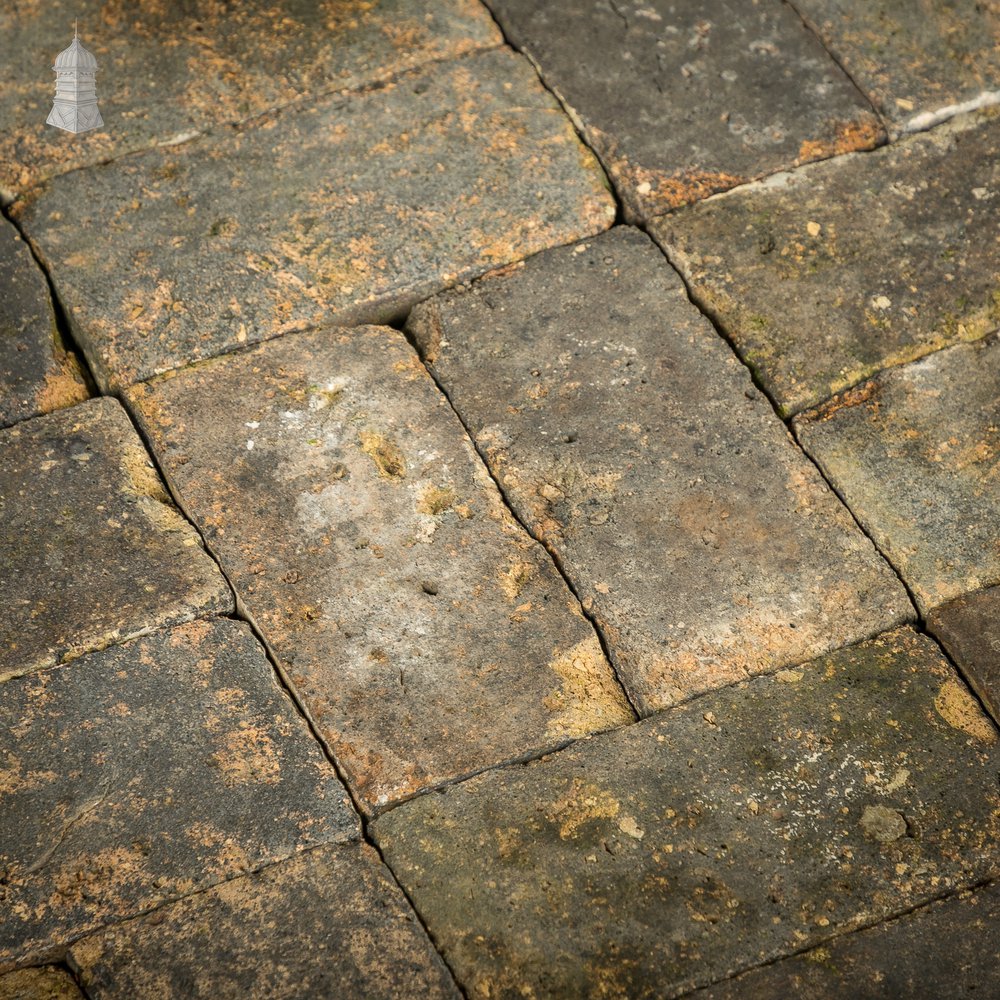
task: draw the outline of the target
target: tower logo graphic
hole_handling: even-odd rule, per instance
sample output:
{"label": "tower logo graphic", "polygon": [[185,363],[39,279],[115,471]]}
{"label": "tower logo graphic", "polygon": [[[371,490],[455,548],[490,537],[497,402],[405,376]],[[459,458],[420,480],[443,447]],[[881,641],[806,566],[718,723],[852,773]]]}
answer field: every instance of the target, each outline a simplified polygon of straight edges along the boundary
{"label": "tower logo graphic", "polygon": [[56,75],[56,93],[52,109],[46,123],[73,133],[79,133],[102,127],[104,123],[97,105],[95,82],[97,59],[80,42],[75,24],[74,38],[70,46],[57,55],[53,68]]}

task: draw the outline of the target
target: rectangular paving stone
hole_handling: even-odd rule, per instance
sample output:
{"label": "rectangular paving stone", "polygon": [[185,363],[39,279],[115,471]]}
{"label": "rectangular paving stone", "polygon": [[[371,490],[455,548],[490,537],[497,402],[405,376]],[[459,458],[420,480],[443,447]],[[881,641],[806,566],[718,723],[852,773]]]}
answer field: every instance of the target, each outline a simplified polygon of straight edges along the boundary
{"label": "rectangular paving stone", "polygon": [[524,266],[423,303],[411,314],[410,329],[522,522],[552,550],[602,632],[634,703],[647,713],[744,677],[800,662],[897,624],[911,615],[909,601],[888,567],[797,447],[732,352],[687,299],[682,283],[650,241],[636,231],[622,227],[589,242],[539,255]]}
{"label": "rectangular paving stone", "polygon": [[253,875],[231,881],[73,944],[68,958],[93,1000],[149,998],[183,1000],[193,997],[231,998],[264,997],[280,1000],[324,998],[457,998],[461,995],[395,882],[371,847],[362,844],[317,849]]}
{"label": "rectangular paving stone", "polygon": [[1000,583],[1000,513],[996,504],[1000,457],[1000,337],[995,335],[972,344],[960,344],[888,372],[795,419],[798,437],[867,531],[906,581],[923,613],[963,594]]}
{"label": "rectangular paving stone", "polygon": [[46,280],[15,228],[0,217],[0,427],[46,412],[80,402],[89,395],[83,374],[74,354],[65,348],[57,331],[54,312]]}
{"label": "rectangular paving stone", "polygon": [[488,0],[508,38],[536,62],[545,81],[564,102],[612,176],[630,219],[643,220],[775,171],[852,150],[871,148],[885,136],[870,106],[789,5],[775,0],[759,0],[751,5],[734,0],[714,0],[709,5],[691,0],[624,0],[584,5],[568,0],[540,4],[527,0]]}
{"label": "rectangular paving stone", "polygon": [[907,0],[796,0],[796,9],[813,26],[825,44],[890,124],[894,134],[927,127],[959,106],[981,99],[1000,99],[1000,9],[995,2],[951,0],[947,3],[913,3]]}
{"label": "rectangular paving stone", "polygon": [[59,967],[48,966],[39,968],[20,970],[0,976],[0,1000],[85,1000],[84,996],[67,973]]}
{"label": "rectangular paving stone", "polygon": [[775,677],[756,678],[616,732],[595,737],[531,764],[489,772],[438,794],[420,797],[383,815],[369,828],[469,997],[669,997],[988,878],[1000,872],[1000,750],[994,728],[932,642],[904,628]]}
{"label": "rectangular paving stone", "polygon": [[102,387],[119,387],[191,361],[318,324],[386,320],[442,286],[610,226],[615,210],[602,173],[526,60],[506,50],[493,50],[405,75],[375,90],[293,105],[266,118],[184,144],[127,157],[99,169],[74,171],[35,189],[11,207],[49,266],[74,330]]}
{"label": "rectangular paving stone", "polygon": [[127,415],[117,401],[104,397],[0,431],[0,637],[0,679],[38,669],[166,625],[232,610],[232,596],[223,576],[203,548],[199,536],[174,507]]}
{"label": "rectangular paving stone", "polygon": [[635,719],[590,627],[546,554],[512,519],[455,416],[400,333],[374,326],[348,332],[334,329],[284,339],[131,390],[129,395],[168,474],[343,768],[361,804],[369,811],[443,781]]}
{"label": "rectangular paving stone", "polygon": [[963,119],[869,154],[834,159],[710,201],[655,222],[652,232],[686,280],[697,303],[715,319],[785,416],[819,403],[885,367],[909,361],[956,341],[977,339],[1000,325],[1000,240],[997,236],[997,206],[1000,188],[1000,112],[991,112]]}
{"label": "rectangular paving stone", "polygon": [[309,846],[358,836],[358,821],[329,762],[277,682],[265,655],[245,624],[220,620],[189,623],[0,685],[0,971],[11,962],[44,959],[81,934],[285,857]]}
{"label": "rectangular paving stone", "polygon": [[840,937],[806,952],[691,995],[691,1000],[813,1000],[859,1000],[911,997],[992,997],[1000,994],[1000,886],[994,884],[971,893],[963,893],[864,931]]}
{"label": "rectangular paving stone", "polygon": [[939,640],[966,678],[994,719],[1000,722],[1000,588],[994,588],[968,595],[930,611],[927,620],[928,628]]}
{"label": "rectangular paving stone", "polygon": [[[0,196],[12,194],[57,173],[101,162],[227,122],[242,120],[294,100],[330,91],[371,86],[424,63],[499,44],[503,40],[485,9],[473,0],[347,2],[331,0],[313,4],[252,0],[237,5],[137,3],[116,6],[97,0],[49,0],[45,3],[20,3],[0,9],[0,120],[6,124],[0,139]],[[54,94],[53,58],[71,42],[76,18],[82,41],[98,60],[97,95],[106,128],[68,137],[45,124]]]}

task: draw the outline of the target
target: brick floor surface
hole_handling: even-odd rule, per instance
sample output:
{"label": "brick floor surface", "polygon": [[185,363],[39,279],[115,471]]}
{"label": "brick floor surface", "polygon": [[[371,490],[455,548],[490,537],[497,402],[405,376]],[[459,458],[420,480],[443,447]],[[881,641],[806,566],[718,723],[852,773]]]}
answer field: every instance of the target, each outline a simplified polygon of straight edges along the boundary
{"label": "brick floor surface", "polygon": [[[995,2],[648,0],[320,0],[316,3],[11,0],[0,20],[0,1000],[431,997],[552,1000],[996,995],[1000,822],[999,521],[1000,347],[1000,13]],[[44,124],[53,96],[53,58],[71,42],[74,20],[95,58],[103,128],[72,135]]]}

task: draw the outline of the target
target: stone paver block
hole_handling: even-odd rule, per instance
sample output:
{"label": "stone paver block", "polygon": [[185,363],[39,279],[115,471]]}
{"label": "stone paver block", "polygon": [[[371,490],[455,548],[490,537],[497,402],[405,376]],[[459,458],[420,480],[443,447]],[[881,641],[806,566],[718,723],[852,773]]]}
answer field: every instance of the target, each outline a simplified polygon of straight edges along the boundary
{"label": "stone paver block", "polygon": [[104,397],[0,431],[0,630],[0,679],[44,667],[164,625],[233,609],[228,586],[194,531],[172,504],[130,420],[116,401]]}
{"label": "stone paver block", "polygon": [[85,1000],[84,996],[79,990],[69,975],[63,970],[56,967],[44,967],[21,970],[0,976],[0,1000]]}
{"label": "stone paver block", "polygon": [[928,127],[960,106],[979,99],[1000,98],[1000,8],[996,3],[977,0],[952,0],[948,2],[914,3],[910,0],[796,0],[796,7],[885,118],[891,122],[893,133]]}
{"label": "stone paver block", "polygon": [[930,612],[928,616],[928,628],[939,639],[995,720],[1000,721],[1000,587],[959,598]]}
{"label": "stone paver block", "polygon": [[513,520],[450,408],[403,337],[391,329],[369,327],[348,332],[334,329],[291,337],[132,390],[130,396],[167,472],[368,810],[438,782],[634,719],[594,633],[546,554]]}
{"label": "stone paver block", "polygon": [[190,623],[0,685],[0,965],[45,956],[74,937],[287,856],[309,846],[358,836],[357,820],[329,762],[275,679],[271,667],[246,625],[219,620]]}
{"label": "stone paver block", "polygon": [[743,683],[624,729],[585,741],[530,765],[489,772],[437,795],[423,796],[380,817],[370,829],[469,997],[669,997],[908,908],[1000,873],[1000,750],[994,728],[931,641],[902,628],[795,670]]}
{"label": "stone paver block", "polygon": [[785,415],[817,404],[887,366],[906,362],[958,340],[978,338],[1000,325],[1000,242],[996,235],[1000,185],[1000,112],[964,118],[934,131],[869,154],[841,158],[781,176],[657,221],[652,232],[687,280],[698,303],[714,317]]}
{"label": "stone paver block", "polygon": [[849,1000],[888,1000],[894,998],[994,997],[1000,994],[1000,887],[994,885],[972,893],[963,893],[865,931],[840,937],[807,952],[691,995],[691,1000]]}
{"label": "stone paver block", "polygon": [[11,207],[49,266],[75,332],[103,386],[118,386],[243,345],[321,324],[382,321],[442,287],[545,248],[609,227],[616,212],[599,167],[526,60],[505,50],[493,50],[403,76],[377,90],[297,104],[238,129],[122,159],[103,168],[68,173],[35,190]]}
{"label": "stone paver block", "polygon": [[922,612],[969,592],[1000,583],[1000,513],[996,504],[1000,461],[1000,337],[993,336],[972,344],[960,344],[913,363],[888,371],[796,419],[798,437],[882,551],[889,557],[912,591]]}
{"label": "stone paver block", "polygon": [[[379,0],[375,3],[328,0],[313,4],[251,0],[236,5],[160,3],[148,0],[123,6],[96,0],[48,0],[42,3],[19,3],[0,10],[0,120],[6,124],[0,139],[0,192],[10,193],[66,170],[97,163],[226,122],[242,120],[301,97],[333,90],[369,86],[432,60],[449,58],[501,42],[498,30],[476,0]],[[76,17],[85,46],[98,58],[97,92],[105,129],[69,137],[44,124],[54,96],[53,58],[71,41]]]}
{"label": "stone paver block", "polygon": [[537,3],[532,0],[488,0],[510,40],[533,58],[547,84],[560,96],[609,170],[629,215],[642,220],[775,171],[852,150],[870,148],[885,136],[870,106],[788,4],[770,0],[748,4],[733,0],[715,0],[709,5],[691,0],[622,0],[581,5],[573,0]]}
{"label": "stone paver block", "polygon": [[75,356],[65,349],[57,332],[54,314],[46,280],[14,227],[0,217],[0,427],[20,420],[82,401],[89,396],[84,378]]}
{"label": "stone paver block", "polygon": [[460,997],[450,976],[399,889],[370,846],[361,844],[335,848],[319,848],[253,876],[237,879],[73,944],[69,959],[89,994],[102,1000],[187,1000],[192,997],[234,1000],[259,996],[281,1000],[344,997],[427,1000]]}
{"label": "stone paver block", "polygon": [[647,238],[623,227],[586,243],[537,255],[522,268],[477,282],[469,290],[442,295],[414,309],[409,327],[522,521],[551,548],[604,634],[633,701],[649,712],[746,676],[805,660],[897,624],[911,613],[905,594],[888,567],[800,451],[730,350],[687,299],[681,281]]}

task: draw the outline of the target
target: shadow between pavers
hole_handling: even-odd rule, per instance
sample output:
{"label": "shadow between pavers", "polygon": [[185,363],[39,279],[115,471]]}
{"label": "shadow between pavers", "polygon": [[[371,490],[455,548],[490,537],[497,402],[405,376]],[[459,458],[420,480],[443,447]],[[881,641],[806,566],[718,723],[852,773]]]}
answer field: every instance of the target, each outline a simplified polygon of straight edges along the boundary
{"label": "shadow between pavers", "polygon": [[523,766],[507,767],[402,805],[378,818],[368,827],[470,997],[669,997],[913,907],[962,886],[974,885],[1000,873],[1000,752],[995,728],[931,641],[906,627],[775,676],[756,678]]}
{"label": "shadow between pavers", "polygon": [[246,625],[226,620],[204,620],[175,627],[0,685],[0,872],[0,968],[58,956],[73,938],[320,844],[359,838],[358,818],[333,769],[276,679],[263,651]]}

